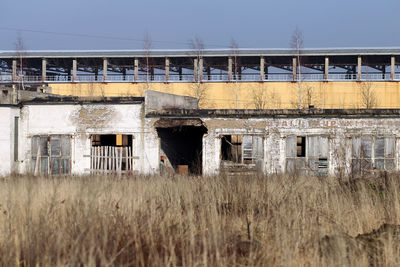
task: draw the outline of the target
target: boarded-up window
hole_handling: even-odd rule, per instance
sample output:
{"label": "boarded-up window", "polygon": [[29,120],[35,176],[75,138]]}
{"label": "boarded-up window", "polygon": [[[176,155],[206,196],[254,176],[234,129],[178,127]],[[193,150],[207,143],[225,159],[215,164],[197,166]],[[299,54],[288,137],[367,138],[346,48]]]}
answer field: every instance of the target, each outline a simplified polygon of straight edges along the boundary
{"label": "boarded-up window", "polygon": [[326,175],[328,170],[328,138],[323,136],[288,136],[286,139],[286,172],[297,172],[303,174],[308,173],[318,175]]}
{"label": "boarded-up window", "polygon": [[394,137],[388,136],[355,136],[352,141],[352,171],[355,173],[359,173],[363,171],[375,169],[378,170],[395,170],[394,150],[395,142]]}
{"label": "boarded-up window", "polygon": [[71,164],[71,140],[70,136],[66,135],[52,135],[50,136],[33,136],[32,139],[31,149],[32,155],[32,172],[36,172],[40,173],[44,175],[50,175],[70,174],[71,170],[70,168]]}

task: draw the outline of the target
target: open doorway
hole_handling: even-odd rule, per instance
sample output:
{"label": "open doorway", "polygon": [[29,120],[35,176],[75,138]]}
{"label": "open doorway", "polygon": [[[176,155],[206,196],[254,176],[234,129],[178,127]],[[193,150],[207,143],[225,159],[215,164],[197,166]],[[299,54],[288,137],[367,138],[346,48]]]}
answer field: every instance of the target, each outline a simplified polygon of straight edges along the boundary
{"label": "open doorway", "polygon": [[190,174],[201,175],[202,171],[202,140],[203,136],[207,131],[203,125],[199,126],[189,125],[178,125],[180,126],[168,127],[157,127],[157,130],[161,145],[160,171],[162,172],[167,169],[171,169],[181,174]]}

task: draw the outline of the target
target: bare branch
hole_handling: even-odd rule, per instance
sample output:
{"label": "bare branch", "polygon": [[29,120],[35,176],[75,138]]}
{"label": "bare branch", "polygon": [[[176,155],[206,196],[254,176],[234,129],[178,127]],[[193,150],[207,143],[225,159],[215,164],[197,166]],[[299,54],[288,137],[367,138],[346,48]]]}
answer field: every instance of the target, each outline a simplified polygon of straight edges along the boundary
{"label": "bare branch", "polygon": [[149,84],[150,76],[149,78],[150,72],[149,74],[150,68],[150,54],[152,46],[152,42],[151,39],[150,34],[146,31],[144,35],[143,42],[143,49],[145,53],[146,75],[146,90],[149,90]]}
{"label": "bare branch", "polygon": [[368,109],[374,108],[376,107],[378,103],[378,99],[376,95],[375,91],[371,82],[363,82],[359,84],[359,88],[361,99],[361,104],[363,108]]}
{"label": "bare branch", "polygon": [[24,59],[26,56],[25,48],[23,39],[21,33],[18,33],[17,38],[15,45],[16,52],[17,58],[18,56],[19,63],[17,67],[17,72],[18,80],[20,80],[21,81],[20,86],[21,87],[20,89],[24,90],[24,82],[23,84],[24,79],[23,75],[24,75],[23,67]]}
{"label": "bare branch", "polygon": [[291,40],[291,48],[295,49],[298,54],[300,54],[303,47],[303,35],[301,30],[297,27],[296,27],[292,35]]}
{"label": "bare branch", "polygon": [[238,109],[238,85],[236,77],[237,77],[238,58],[238,44],[232,36],[231,43],[231,47],[233,55],[233,63],[234,67],[233,69],[235,80],[235,108]]}
{"label": "bare branch", "polygon": [[291,42],[291,47],[296,51],[297,57],[297,62],[296,66],[297,72],[297,77],[299,92],[299,109],[303,108],[302,107],[302,102],[301,83],[301,78],[302,80],[301,73],[301,62],[300,57],[301,51],[303,47],[303,37],[302,33],[298,27],[296,27],[296,28],[292,35]]}

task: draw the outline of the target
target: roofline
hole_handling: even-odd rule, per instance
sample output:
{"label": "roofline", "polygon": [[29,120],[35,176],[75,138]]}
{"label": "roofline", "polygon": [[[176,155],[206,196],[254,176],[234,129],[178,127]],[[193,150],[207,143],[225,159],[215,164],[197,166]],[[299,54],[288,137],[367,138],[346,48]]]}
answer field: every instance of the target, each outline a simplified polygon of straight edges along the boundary
{"label": "roofline", "polygon": [[[23,52],[25,58],[105,58],[148,57],[193,57],[197,55],[198,51],[190,49],[155,49],[150,51],[142,50],[27,50]],[[305,48],[301,50],[301,55],[306,56],[341,56],[386,55],[400,55],[400,47],[390,47],[350,48]],[[224,57],[231,56],[235,54],[239,56],[297,56],[298,52],[294,49],[286,48],[242,48],[235,50],[227,48],[225,49],[205,49],[201,51],[202,56],[207,57]],[[16,51],[10,51],[0,50],[0,58],[4,59],[11,58],[15,58],[19,57]]]}
{"label": "roofline", "polygon": [[109,97],[94,99],[69,96],[71,97],[59,97],[58,96],[54,97],[36,98],[34,99],[20,102],[20,105],[24,106],[25,105],[73,105],[96,104],[117,104],[121,105],[132,104],[140,104],[144,103],[144,97]]}
{"label": "roofline", "polygon": [[386,118],[390,117],[395,118],[400,118],[400,109],[300,109],[269,109],[265,110],[245,109],[233,110],[235,109],[209,109],[199,110],[177,109],[171,109],[169,110],[163,110],[150,112],[146,114],[146,117],[153,118],[178,118],[182,119],[205,118],[236,118],[240,119],[247,118],[286,118],[290,117],[294,118],[311,117],[323,117],[327,118],[331,117],[338,118],[342,117],[347,118],[373,117]]}

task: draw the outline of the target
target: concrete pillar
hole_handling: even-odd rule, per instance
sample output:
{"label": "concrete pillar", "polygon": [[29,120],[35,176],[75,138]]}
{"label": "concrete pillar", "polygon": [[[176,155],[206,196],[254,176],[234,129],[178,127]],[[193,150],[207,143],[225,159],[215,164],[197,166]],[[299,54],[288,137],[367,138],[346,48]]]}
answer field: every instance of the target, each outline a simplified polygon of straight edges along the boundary
{"label": "concrete pillar", "polygon": [[357,80],[361,80],[362,68],[362,60],[361,56],[358,56],[357,63]]}
{"label": "concrete pillar", "polygon": [[13,59],[15,60],[12,60],[12,81],[16,81],[17,79],[17,60]]}
{"label": "concrete pillar", "polygon": [[106,81],[107,79],[108,62],[108,61],[107,59],[103,59],[103,81]]}
{"label": "concrete pillar", "polygon": [[265,77],[264,67],[265,65],[265,61],[264,57],[261,57],[260,60],[260,80],[263,81]]}
{"label": "concrete pillar", "polygon": [[134,81],[138,81],[138,77],[139,78],[138,76],[139,62],[139,61],[138,59],[134,59]]}
{"label": "concrete pillar", "polygon": [[72,74],[72,81],[75,82],[77,78],[77,60],[75,59],[73,59]]}
{"label": "concrete pillar", "polygon": [[168,57],[166,57],[165,60],[165,81],[169,81],[170,64],[170,61]]}
{"label": "concrete pillar", "polygon": [[197,81],[198,81],[198,59],[196,58],[194,59],[193,72],[194,80]]}
{"label": "concrete pillar", "polygon": [[47,72],[46,74],[47,61],[46,59],[42,59],[42,82],[46,81],[46,77],[47,78],[46,76]]}
{"label": "concrete pillar", "polygon": [[329,57],[325,57],[324,73],[324,80],[328,80],[329,76]]}
{"label": "concrete pillar", "polygon": [[178,70],[179,80],[181,81],[183,79],[182,74],[182,67],[179,67]]}
{"label": "concrete pillar", "polygon": [[198,74],[199,81],[202,81],[203,75],[203,58],[199,58]]}
{"label": "concrete pillar", "polygon": [[150,80],[153,81],[154,79],[154,68],[152,65],[150,68]]}
{"label": "concrete pillar", "polygon": [[293,81],[296,81],[297,79],[297,61],[296,57],[293,57],[292,65],[293,77],[292,76]]}
{"label": "concrete pillar", "polygon": [[229,81],[232,80],[232,57],[228,57],[228,79]]}
{"label": "concrete pillar", "polygon": [[395,78],[395,57],[393,56],[391,56],[391,80],[394,80]]}

